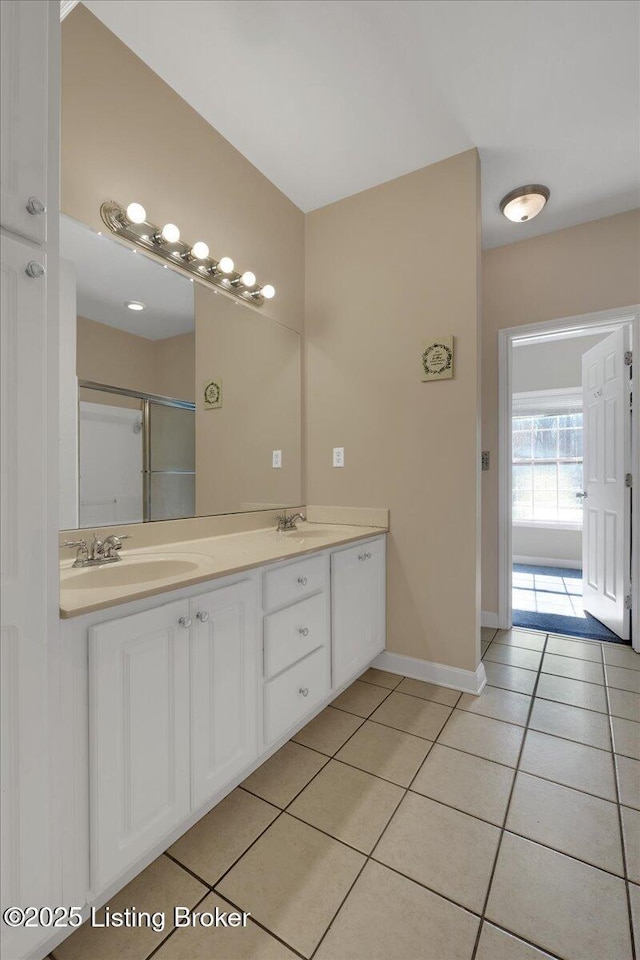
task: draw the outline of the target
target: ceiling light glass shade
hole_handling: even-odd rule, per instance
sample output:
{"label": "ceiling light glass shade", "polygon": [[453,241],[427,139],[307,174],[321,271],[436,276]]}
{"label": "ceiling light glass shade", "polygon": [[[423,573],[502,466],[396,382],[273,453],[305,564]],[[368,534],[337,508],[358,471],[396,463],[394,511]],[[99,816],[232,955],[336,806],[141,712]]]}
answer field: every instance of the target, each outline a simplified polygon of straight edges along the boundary
{"label": "ceiling light glass shade", "polygon": [[191,254],[194,258],[202,260],[206,259],[209,255],[209,247],[204,241],[198,241],[194,243],[191,249]]}
{"label": "ceiling light glass shade", "polygon": [[275,295],[275,288],[271,284],[267,284],[261,288],[261,292],[262,296],[266,299],[272,299]]}
{"label": "ceiling light glass shade", "polygon": [[250,271],[246,271],[242,274],[241,281],[244,286],[249,287],[255,285],[256,281],[256,277],[254,273]]}
{"label": "ceiling light glass shade", "polygon": [[162,227],[161,235],[164,240],[169,243],[174,243],[179,241],[180,237],[180,230],[175,224],[167,223]]}
{"label": "ceiling light glass shade", "polygon": [[232,273],[234,269],[234,261],[229,257],[222,257],[218,262],[217,266],[220,271],[224,273]]}
{"label": "ceiling light glass shade", "polygon": [[146,210],[140,203],[132,202],[126,207],[126,217],[131,223],[138,224],[144,223],[146,220]]}
{"label": "ceiling light glass shade", "polygon": [[141,311],[145,309],[145,304],[140,301],[131,300],[133,301],[127,301],[125,304],[130,310],[135,311]]}
{"label": "ceiling light glass shade", "polygon": [[525,222],[534,218],[541,212],[550,196],[550,191],[546,186],[539,184],[532,184],[515,189],[506,195],[500,203],[500,210],[506,218],[514,222]]}

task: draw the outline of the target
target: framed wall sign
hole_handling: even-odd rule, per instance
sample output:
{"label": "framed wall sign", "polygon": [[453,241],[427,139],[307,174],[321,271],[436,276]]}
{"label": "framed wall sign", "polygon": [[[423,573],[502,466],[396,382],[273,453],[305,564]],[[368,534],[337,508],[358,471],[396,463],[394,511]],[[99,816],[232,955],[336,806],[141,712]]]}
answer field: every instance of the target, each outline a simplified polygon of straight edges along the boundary
{"label": "framed wall sign", "polygon": [[454,344],[454,336],[438,337],[430,342],[426,343],[422,355],[422,381],[449,379],[453,378]]}

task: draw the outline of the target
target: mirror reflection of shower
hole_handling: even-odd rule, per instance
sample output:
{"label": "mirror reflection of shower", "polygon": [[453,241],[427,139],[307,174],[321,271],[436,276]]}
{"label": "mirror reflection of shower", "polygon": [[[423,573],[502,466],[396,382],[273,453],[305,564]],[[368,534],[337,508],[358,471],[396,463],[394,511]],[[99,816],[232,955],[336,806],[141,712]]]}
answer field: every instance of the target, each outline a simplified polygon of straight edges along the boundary
{"label": "mirror reflection of shower", "polygon": [[193,516],[195,507],[195,404],[184,401],[135,392],[105,385],[79,381],[79,518],[81,527],[175,519]]}

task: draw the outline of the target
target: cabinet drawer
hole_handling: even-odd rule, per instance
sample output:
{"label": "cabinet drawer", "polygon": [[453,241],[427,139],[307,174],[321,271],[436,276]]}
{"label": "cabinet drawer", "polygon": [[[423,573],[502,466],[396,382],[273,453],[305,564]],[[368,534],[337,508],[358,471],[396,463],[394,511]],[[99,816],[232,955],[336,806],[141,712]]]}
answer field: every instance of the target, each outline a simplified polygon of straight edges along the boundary
{"label": "cabinet drawer", "polygon": [[323,589],[326,584],[326,558],[322,556],[313,556],[302,560],[265,572],[263,581],[264,591],[264,609],[269,610],[290,603]]}
{"label": "cabinet drawer", "polygon": [[319,647],[327,644],[329,638],[326,594],[322,593],[264,617],[264,669],[265,677],[272,677]]}
{"label": "cabinet drawer", "polygon": [[312,710],[330,691],[328,652],[324,647],[319,649],[277,677],[265,684],[264,695],[264,736],[266,745],[271,743]]}

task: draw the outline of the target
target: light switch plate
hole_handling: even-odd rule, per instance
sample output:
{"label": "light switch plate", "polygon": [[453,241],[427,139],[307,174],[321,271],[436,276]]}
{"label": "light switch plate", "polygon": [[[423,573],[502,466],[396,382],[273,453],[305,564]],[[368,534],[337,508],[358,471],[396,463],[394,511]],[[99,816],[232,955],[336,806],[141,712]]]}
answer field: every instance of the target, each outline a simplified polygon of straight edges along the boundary
{"label": "light switch plate", "polygon": [[337,447],[333,449],[333,467],[344,467],[344,447]]}
{"label": "light switch plate", "polygon": [[272,453],[272,468],[282,468],[282,450],[274,450]]}

